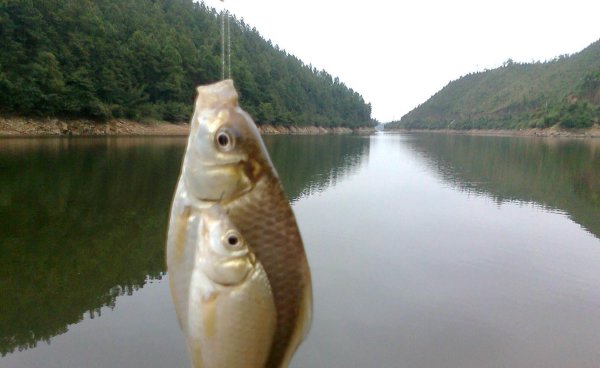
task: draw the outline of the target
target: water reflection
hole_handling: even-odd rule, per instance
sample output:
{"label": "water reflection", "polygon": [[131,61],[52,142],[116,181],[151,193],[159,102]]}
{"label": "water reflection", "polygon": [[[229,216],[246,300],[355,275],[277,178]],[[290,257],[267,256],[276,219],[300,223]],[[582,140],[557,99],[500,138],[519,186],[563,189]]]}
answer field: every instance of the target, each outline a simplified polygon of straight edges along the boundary
{"label": "water reflection", "polygon": [[480,137],[456,135],[428,134],[416,134],[406,141],[412,148],[421,154],[446,182],[459,189],[470,193],[490,195],[499,204],[506,202],[521,202],[531,203],[553,211],[564,212],[573,220],[600,239],[600,142],[595,140],[532,139],[528,138],[493,137]]}
{"label": "water reflection", "polygon": [[156,144],[146,144],[146,140],[82,139],[49,139],[40,141],[34,140],[0,140],[0,226],[2,234],[0,241],[0,301],[2,308],[0,315],[0,352],[4,355],[18,349],[33,347],[40,340],[48,341],[52,336],[66,332],[68,325],[78,322],[86,312],[93,316],[104,306],[113,306],[117,297],[143,286],[147,278],[160,278],[164,271],[163,242],[170,198],[168,194],[174,187],[181,155],[181,143],[176,140],[162,140]]}
{"label": "water reflection", "polygon": [[264,140],[288,196],[292,202],[300,198],[322,191],[328,187],[333,186],[339,181],[356,171],[362,162],[368,157],[370,142],[369,137],[359,136],[335,135],[319,136],[310,135],[306,136],[265,136]]}
{"label": "water reflection", "polygon": [[[69,325],[80,322],[85,314],[95,318],[104,306],[113,307],[118,296],[131,293],[140,288],[149,280],[161,278],[164,274],[164,243],[169,206],[179,170],[185,143],[184,138],[85,138],[61,139],[0,139],[0,273],[0,354],[4,356],[15,351],[35,347],[39,341],[48,341],[54,336],[66,332]],[[293,200],[332,185],[353,171],[368,152],[370,140],[359,137],[332,136],[328,137],[266,137],[266,142],[289,197]]]}

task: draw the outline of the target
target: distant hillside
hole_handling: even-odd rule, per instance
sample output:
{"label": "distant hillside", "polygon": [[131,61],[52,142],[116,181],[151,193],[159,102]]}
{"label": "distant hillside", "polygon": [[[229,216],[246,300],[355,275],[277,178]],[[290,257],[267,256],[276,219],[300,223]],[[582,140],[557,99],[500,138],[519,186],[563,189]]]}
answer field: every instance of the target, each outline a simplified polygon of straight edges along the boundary
{"label": "distant hillside", "polygon": [[525,63],[516,63],[509,59],[503,66],[496,69],[470,74],[451,82],[427,101],[402,117],[400,121],[386,124],[386,128],[454,129],[510,129],[532,127],[550,127],[556,125],[567,128],[579,128],[588,127],[600,121],[600,40],[578,53],[568,56],[561,56],[549,62]]}
{"label": "distant hillside", "polygon": [[[189,120],[196,86],[221,79],[221,39],[219,14],[202,3],[189,0],[2,0],[0,6],[0,113],[5,114],[88,118],[101,119],[119,118],[176,121]],[[240,93],[242,106],[260,123],[330,126],[362,126],[371,124],[371,108],[358,93],[324,71],[314,68],[262,38],[256,29],[237,19],[231,19],[232,76]]]}

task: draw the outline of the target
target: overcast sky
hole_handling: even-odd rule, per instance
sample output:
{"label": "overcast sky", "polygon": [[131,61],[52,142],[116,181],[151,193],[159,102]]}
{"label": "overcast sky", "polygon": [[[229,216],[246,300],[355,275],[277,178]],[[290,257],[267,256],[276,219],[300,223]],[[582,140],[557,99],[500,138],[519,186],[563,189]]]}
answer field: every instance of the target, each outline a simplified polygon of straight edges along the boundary
{"label": "overcast sky", "polygon": [[259,31],[261,35],[305,62],[330,73],[361,94],[373,107],[373,117],[383,122],[395,120],[425,101],[449,82],[471,72],[497,67],[511,57],[514,61],[525,62],[551,59],[559,55],[577,52],[600,38],[600,0],[543,1],[531,0],[476,1],[460,0],[365,1],[319,0],[227,0],[223,3],[218,0],[204,0],[207,5],[221,9],[223,4],[234,14]]}

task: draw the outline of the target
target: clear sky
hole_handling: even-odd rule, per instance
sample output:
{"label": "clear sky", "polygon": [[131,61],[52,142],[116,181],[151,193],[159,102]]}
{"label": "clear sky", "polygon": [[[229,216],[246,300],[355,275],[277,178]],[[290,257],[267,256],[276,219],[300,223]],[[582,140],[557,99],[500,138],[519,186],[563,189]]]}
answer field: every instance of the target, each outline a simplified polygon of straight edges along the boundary
{"label": "clear sky", "polygon": [[579,51],[600,38],[600,0],[539,1],[535,0],[472,1],[464,0],[414,0],[410,1],[376,0],[365,1],[319,0],[227,0],[223,3],[218,0],[204,0],[207,5],[221,9],[223,4],[234,14],[259,31],[262,36],[309,64],[328,72],[362,95],[373,107],[373,117],[383,122],[395,120],[425,101],[449,82],[471,72],[498,67],[509,58],[519,62],[544,61],[562,54],[571,54]]}

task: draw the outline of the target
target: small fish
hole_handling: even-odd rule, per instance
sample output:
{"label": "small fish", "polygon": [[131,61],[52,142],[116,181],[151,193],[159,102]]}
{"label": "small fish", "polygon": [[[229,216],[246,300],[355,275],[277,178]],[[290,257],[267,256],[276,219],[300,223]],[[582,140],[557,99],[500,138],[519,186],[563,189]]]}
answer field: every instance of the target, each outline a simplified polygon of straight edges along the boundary
{"label": "small fish", "polygon": [[295,351],[308,332],[312,313],[311,277],[300,234],[292,211],[256,126],[248,114],[239,107],[237,94],[230,79],[199,88],[186,151],[172,207],[167,242],[167,262],[171,291],[180,325],[185,335],[194,367],[210,368],[214,367],[277,368],[288,366]]}
{"label": "small fish", "polygon": [[189,217],[188,224],[190,232],[189,244],[193,253],[187,283],[188,290],[178,290],[174,292],[176,303],[185,314],[181,322],[186,336],[194,367],[264,367],[272,344],[276,321],[276,311],[273,297],[266,273],[241,234],[231,222],[218,204]]}

